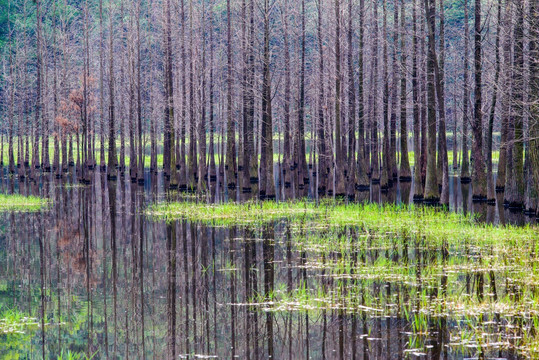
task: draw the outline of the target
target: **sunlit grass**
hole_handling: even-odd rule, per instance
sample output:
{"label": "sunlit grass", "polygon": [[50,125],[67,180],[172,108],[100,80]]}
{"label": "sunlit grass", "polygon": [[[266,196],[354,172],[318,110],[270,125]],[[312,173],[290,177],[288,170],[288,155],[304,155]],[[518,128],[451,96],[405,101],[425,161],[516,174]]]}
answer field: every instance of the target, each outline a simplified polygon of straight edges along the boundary
{"label": "sunlit grass", "polygon": [[33,196],[25,196],[17,194],[7,195],[9,194],[0,194],[0,212],[5,211],[29,211],[27,212],[37,211],[48,204],[50,202],[46,199]]}
{"label": "sunlit grass", "polygon": [[17,310],[9,309],[4,310],[0,309],[0,335],[13,334],[23,334],[29,329],[35,330],[39,326],[37,318],[25,315],[25,314]]}

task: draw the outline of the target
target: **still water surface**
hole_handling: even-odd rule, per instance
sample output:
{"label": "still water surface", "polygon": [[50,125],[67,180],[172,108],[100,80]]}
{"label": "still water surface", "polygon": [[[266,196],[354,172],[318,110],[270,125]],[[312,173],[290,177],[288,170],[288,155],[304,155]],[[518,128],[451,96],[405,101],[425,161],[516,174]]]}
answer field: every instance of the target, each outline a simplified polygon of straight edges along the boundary
{"label": "still water surface", "polygon": [[[36,324],[23,327],[21,333],[0,334],[0,358],[54,359],[67,350],[89,355],[95,354],[95,359],[171,359],[175,358],[266,359],[392,359],[412,358],[457,359],[476,355],[476,348],[466,349],[451,347],[453,318],[427,319],[428,334],[419,338],[412,330],[412,320],[402,314],[378,315],[377,308],[336,306],[319,309],[272,308],[271,294],[291,292],[297,289],[323,289],[329,294],[338,282],[327,274],[318,253],[294,245],[290,230],[284,220],[257,227],[213,227],[185,221],[167,223],[149,218],[142,213],[149,204],[164,200],[162,177],[148,175],[145,187],[122,180],[107,182],[106,175],[96,172],[90,186],[80,186],[73,178],[55,179],[51,176],[42,177],[38,182],[14,180],[3,173],[0,192],[43,196],[53,200],[53,206],[38,213],[0,213],[0,310],[15,309],[26,316],[35,317]],[[418,281],[428,289],[443,288],[443,275],[422,275],[422,268],[461,256],[456,250],[439,257],[437,250],[419,246],[403,249],[365,249],[363,260],[366,264],[384,259],[399,263],[404,261],[420,275]],[[475,212],[486,222],[523,224],[532,220],[521,214],[512,214],[501,205],[472,204],[470,186],[451,178],[451,211]],[[398,307],[399,301],[407,301],[418,289],[398,280],[384,279],[369,282],[361,298],[372,297],[380,307]],[[376,202],[409,203],[411,184],[402,184],[385,194],[373,186],[370,192],[358,194],[361,199]],[[492,348],[482,355],[509,359],[518,357],[512,350]],[[468,273],[462,269],[461,283],[455,285],[473,294],[475,290]],[[345,231],[352,239],[355,232]]]}

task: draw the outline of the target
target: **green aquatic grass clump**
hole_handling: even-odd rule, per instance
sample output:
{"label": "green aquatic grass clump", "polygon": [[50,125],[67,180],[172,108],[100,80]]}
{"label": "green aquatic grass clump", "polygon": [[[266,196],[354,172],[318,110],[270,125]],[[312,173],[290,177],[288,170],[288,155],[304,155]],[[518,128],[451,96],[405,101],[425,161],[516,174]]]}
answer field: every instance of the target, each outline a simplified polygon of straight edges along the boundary
{"label": "green aquatic grass clump", "polygon": [[231,202],[215,204],[188,202],[173,202],[157,204],[150,206],[145,213],[158,219],[175,220],[183,219],[217,225],[236,225],[257,224],[282,219],[288,219],[293,220],[309,218],[313,218],[321,214],[321,208],[313,206],[313,203],[306,201],[284,202],[253,202],[237,203]]}
{"label": "green aquatic grass clump", "polygon": [[[225,225],[229,226],[253,224],[258,225],[283,219],[287,219],[291,226],[308,230],[335,229],[346,227],[353,227],[365,236],[390,235],[401,238],[420,236],[437,244],[447,240],[452,244],[467,242],[486,245],[503,240],[505,244],[509,245],[536,238],[538,229],[533,226],[518,227],[514,226],[498,226],[477,221],[473,216],[452,212],[439,208],[409,205],[354,203],[347,204],[336,201],[325,201],[318,203],[304,200],[289,202],[248,202],[242,203],[228,202],[216,204],[197,202],[170,202],[151,205],[145,213],[157,219],[171,221],[180,219],[199,222],[210,225]],[[331,235],[331,244],[337,244],[335,236]]]}
{"label": "green aquatic grass clump", "polygon": [[48,200],[46,199],[33,196],[25,196],[18,194],[0,194],[0,212],[5,211],[29,211],[27,212],[37,211],[48,204]]}
{"label": "green aquatic grass clump", "polygon": [[33,330],[37,329],[39,325],[37,321],[37,318],[28,316],[17,310],[12,309],[8,309],[0,312],[0,335],[13,334],[24,334],[28,328],[29,329]]}

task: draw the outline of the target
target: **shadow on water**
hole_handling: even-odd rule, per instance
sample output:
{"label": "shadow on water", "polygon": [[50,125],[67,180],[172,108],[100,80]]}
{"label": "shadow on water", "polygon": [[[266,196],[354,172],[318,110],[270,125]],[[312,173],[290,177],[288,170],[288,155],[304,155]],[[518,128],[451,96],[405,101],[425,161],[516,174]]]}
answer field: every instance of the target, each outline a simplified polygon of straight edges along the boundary
{"label": "shadow on water", "polygon": [[[146,205],[164,199],[166,195],[162,178],[148,173],[144,187],[122,180],[107,182],[105,174],[96,173],[89,186],[79,186],[72,176],[61,179],[43,177],[40,182],[18,182],[4,175],[1,184],[1,192],[39,195],[52,199],[55,205],[39,213],[0,213],[0,315],[4,309],[16,309],[22,314],[39,319],[40,324],[0,335],[0,357],[41,358],[55,359],[64,350],[105,358],[168,359],[178,358],[311,359],[398,359],[425,356],[435,359],[456,359],[477,354],[477,347],[450,347],[456,336],[451,330],[458,320],[443,310],[440,317],[418,313],[405,313],[404,309],[422,308],[428,299],[444,307],[444,297],[462,287],[471,297],[496,296],[501,293],[515,295],[508,275],[502,272],[475,273],[459,268],[450,282],[445,268],[463,256],[460,252],[446,247],[434,248],[418,239],[402,239],[386,247],[366,242],[356,229],[346,228],[325,235],[348,237],[353,246],[345,251],[319,252],[297,244],[315,233],[291,228],[284,220],[257,227],[212,227],[185,221],[162,222],[149,219],[142,213]],[[530,220],[520,214],[513,214],[504,209],[500,195],[496,206],[472,203],[470,186],[452,178],[450,210],[476,214],[485,222],[523,224]],[[356,200],[380,203],[411,203],[413,184],[405,183],[385,192],[375,185],[367,192],[357,193]],[[408,280],[359,276],[361,271],[381,262],[406,266],[410,273]],[[298,308],[294,300],[314,290],[334,298],[329,306],[310,305]],[[488,354],[503,358],[517,358],[512,349],[487,349]],[[488,333],[501,333],[508,320],[488,324]],[[355,266],[348,270],[331,266],[346,258]],[[466,255],[483,261],[476,249],[466,249]],[[219,199],[218,189],[213,188],[212,200]]]}

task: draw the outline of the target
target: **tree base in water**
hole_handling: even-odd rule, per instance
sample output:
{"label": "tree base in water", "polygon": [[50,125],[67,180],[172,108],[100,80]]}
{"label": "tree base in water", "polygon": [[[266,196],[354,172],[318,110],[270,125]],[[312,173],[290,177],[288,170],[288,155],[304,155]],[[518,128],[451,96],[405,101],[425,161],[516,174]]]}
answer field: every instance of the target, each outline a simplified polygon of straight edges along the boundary
{"label": "tree base in water", "polygon": [[422,202],[426,205],[439,205],[440,203],[440,198],[438,197],[427,197],[429,198],[424,198]]}
{"label": "tree base in water", "polygon": [[407,183],[412,181],[412,177],[410,176],[400,176],[399,179],[400,182],[404,182]]}
{"label": "tree base in water", "polygon": [[509,201],[505,200],[504,202],[504,206],[513,212],[522,212],[524,209],[524,205],[522,202],[514,201]]}
{"label": "tree base in water", "polygon": [[476,203],[487,202],[487,196],[479,194],[480,195],[473,195],[472,198],[472,202]]}
{"label": "tree base in water", "polygon": [[357,191],[361,192],[365,192],[370,191],[370,185],[358,184],[356,184],[355,187]]}

